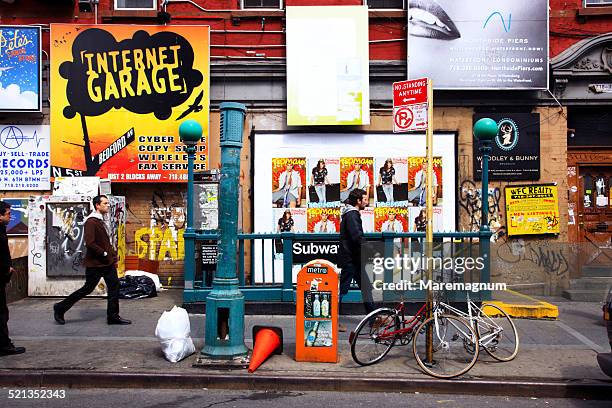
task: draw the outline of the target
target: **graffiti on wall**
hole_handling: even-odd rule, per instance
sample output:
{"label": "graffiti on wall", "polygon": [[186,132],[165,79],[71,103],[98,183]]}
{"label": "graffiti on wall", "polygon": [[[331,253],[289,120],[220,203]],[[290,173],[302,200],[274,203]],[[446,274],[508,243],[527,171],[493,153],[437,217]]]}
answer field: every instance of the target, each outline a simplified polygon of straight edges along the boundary
{"label": "graffiti on wall", "polygon": [[136,252],[139,258],[160,261],[175,261],[184,259],[184,244],[183,233],[186,226],[186,214],[184,200],[167,204],[167,200],[163,192],[154,192],[151,200],[150,217],[150,226],[138,229],[135,234]]}
{"label": "graffiti on wall", "polygon": [[496,248],[496,262],[500,268],[500,274],[504,270],[504,276],[511,276],[515,282],[558,281],[569,277],[571,266],[573,263],[573,256],[577,252],[577,248],[572,248],[566,244],[562,244],[540,240],[534,241],[526,241],[523,239],[508,240]]}
{"label": "graffiti on wall", "polygon": [[105,219],[110,236],[111,243],[117,250],[118,268],[117,268],[120,275],[125,271],[125,263],[126,249],[125,232],[126,212],[125,197],[113,196],[109,196],[109,212]]}
{"label": "graffiti on wall", "polygon": [[[470,231],[478,231],[480,227],[481,223],[482,193],[481,189],[477,183],[471,180],[466,180],[461,183],[460,189],[459,200],[460,207],[466,212],[468,219],[468,227]],[[496,187],[494,188],[489,188],[488,195],[488,203],[489,207],[488,216],[489,225],[493,234],[492,241],[496,241],[506,235],[506,228],[502,223],[503,221],[502,212],[500,207],[501,193],[500,189]]]}
{"label": "graffiti on wall", "polygon": [[81,202],[82,203],[75,202],[71,203],[47,203],[46,207],[47,217],[47,276],[84,276],[85,268],[83,264],[86,250],[84,236],[84,228],[85,220],[90,212],[90,207],[89,203]]}

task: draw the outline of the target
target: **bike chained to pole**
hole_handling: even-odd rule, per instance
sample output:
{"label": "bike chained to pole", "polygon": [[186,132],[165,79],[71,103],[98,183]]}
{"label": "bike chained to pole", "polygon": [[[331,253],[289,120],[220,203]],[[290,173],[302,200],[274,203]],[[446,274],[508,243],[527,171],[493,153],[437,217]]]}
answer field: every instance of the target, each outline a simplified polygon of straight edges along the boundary
{"label": "bike chained to pole", "polygon": [[[463,311],[440,299],[445,295],[438,292],[438,299],[434,300],[432,311],[427,311],[427,303],[423,304],[413,317],[406,318],[404,302],[399,302],[395,308],[380,308],[367,315],[350,335],[351,352],[353,360],[360,365],[367,366],[381,361],[398,342],[402,345],[408,345],[412,341],[413,354],[422,371],[437,378],[447,379],[456,377],[466,373],[475,365],[481,348],[497,361],[504,362],[513,360],[518,353],[519,341],[517,330],[511,318],[498,306],[486,303],[479,306],[467,296],[466,302],[467,310]],[[431,350],[432,359],[428,355],[430,344],[427,343],[428,331],[432,336]]]}

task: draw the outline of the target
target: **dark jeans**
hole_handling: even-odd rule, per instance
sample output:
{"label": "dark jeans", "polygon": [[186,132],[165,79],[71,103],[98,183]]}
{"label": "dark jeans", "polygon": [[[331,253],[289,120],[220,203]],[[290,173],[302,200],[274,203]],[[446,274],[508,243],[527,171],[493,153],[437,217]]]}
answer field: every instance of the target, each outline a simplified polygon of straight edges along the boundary
{"label": "dark jeans", "polygon": [[352,280],[354,279],[360,289],[364,306],[367,314],[376,309],[376,308],[372,299],[372,286],[367,276],[363,276],[363,281],[361,271],[358,271],[354,264],[350,263],[345,265],[341,268],[340,283],[339,308],[341,308],[343,296],[348,293]]}
{"label": "dark jeans", "polygon": [[116,269],[113,265],[104,267],[90,267],[86,268],[86,280],[84,286],[74,292],[62,301],[58,303],[59,310],[64,313],[70,309],[74,304],[88,295],[93,291],[99,282],[100,278],[104,278],[107,288],[107,299],[108,297],[107,314],[108,317],[114,317],[119,315],[119,282]]}
{"label": "dark jeans", "polygon": [[0,347],[5,347],[10,345],[11,343],[9,336],[8,328],[9,312],[7,304],[6,289],[6,285],[0,281]]}

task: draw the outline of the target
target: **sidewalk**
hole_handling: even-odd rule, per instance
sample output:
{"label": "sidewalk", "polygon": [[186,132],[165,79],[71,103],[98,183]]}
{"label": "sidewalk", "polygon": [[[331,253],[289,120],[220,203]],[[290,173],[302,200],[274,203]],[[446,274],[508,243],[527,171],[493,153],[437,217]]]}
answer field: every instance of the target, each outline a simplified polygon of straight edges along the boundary
{"label": "sidewalk", "polygon": [[[601,321],[600,305],[595,303],[559,302],[559,321],[516,319],[521,345],[517,358],[511,362],[499,363],[482,353],[476,366],[460,379],[445,381],[429,377],[419,370],[409,348],[397,347],[380,363],[367,367],[357,366],[351,359],[347,333],[340,333],[339,348],[340,360],[339,364],[298,363],[293,360],[295,345],[295,325],[293,316],[245,316],[245,335],[247,346],[252,346],[251,331],[253,325],[275,325],[283,328],[285,350],[283,355],[272,357],[252,375],[245,370],[219,371],[192,367],[194,355],[175,365],[164,360],[154,330],[161,312],[182,303],[182,291],[173,290],[160,293],[159,298],[121,301],[122,316],[134,320],[131,326],[107,326],[105,320],[106,300],[90,299],[82,301],[66,314],[66,326],[57,325],[52,319],[52,305],[56,299],[29,298],[10,304],[10,332],[14,343],[28,348],[24,355],[0,357],[0,386],[94,387],[130,387],[143,386],[161,388],[190,387],[245,388],[308,390],[330,390],[475,393],[492,395],[563,396],[594,398],[612,398],[612,380],[601,372],[596,361],[596,352],[609,351],[606,333]],[[191,315],[192,333],[197,350],[203,346],[205,315]],[[358,323],[360,316],[349,316],[341,319],[350,329]]]}

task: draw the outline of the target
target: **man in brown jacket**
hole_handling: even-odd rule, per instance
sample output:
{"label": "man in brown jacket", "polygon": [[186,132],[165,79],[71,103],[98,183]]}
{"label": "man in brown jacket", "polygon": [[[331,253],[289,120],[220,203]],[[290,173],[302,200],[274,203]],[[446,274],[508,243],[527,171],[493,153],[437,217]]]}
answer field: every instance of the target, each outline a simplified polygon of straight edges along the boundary
{"label": "man in brown jacket", "polygon": [[111,242],[102,217],[109,212],[109,202],[107,197],[102,194],[93,198],[92,202],[95,210],[86,219],[84,230],[84,237],[87,249],[84,263],[86,267],[86,280],[83,287],[74,292],[62,301],[54,305],[54,318],[58,324],[65,324],[64,315],[74,304],[92,292],[101,278],[104,278],[107,288],[108,305],[107,310],[107,324],[131,324],[130,320],[122,319],[119,315],[119,282],[116,268],[117,256]]}

